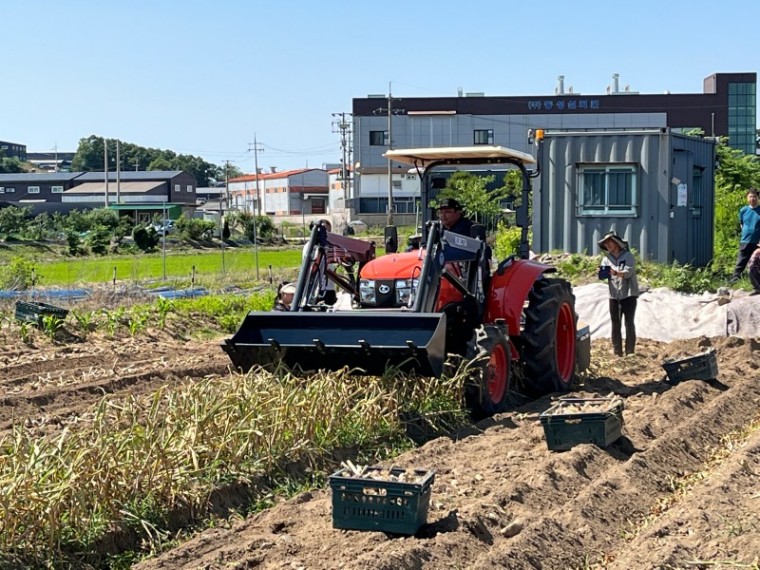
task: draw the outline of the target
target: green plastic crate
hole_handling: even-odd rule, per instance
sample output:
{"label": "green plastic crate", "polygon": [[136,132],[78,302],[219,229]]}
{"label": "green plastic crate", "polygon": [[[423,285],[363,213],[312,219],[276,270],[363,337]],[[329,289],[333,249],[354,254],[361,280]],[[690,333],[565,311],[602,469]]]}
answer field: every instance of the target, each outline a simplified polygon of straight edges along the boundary
{"label": "green plastic crate", "polygon": [[[544,429],[547,445],[550,450],[559,451],[568,450],[577,444],[590,443],[605,448],[621,437],[623,422],[623,401],[618,398],[612,400],[608,398],[563,398],[539,416]],[[574,412],[578,405],[593,408],[598,407],[600,411]]]}
{"label": "green plastic crate", "polygon": [[68,310],[45,303],[32,301],[17,301],[15,305],[15,319],[20,322],[24,322],[42,326],[44,316],[54,316],[64,320],[68,314]]}
{"label": "green plastic crate", "polygon": [[[426,522],[432,487],[435,475],[434,471],[418,470],[409,471],[395,467],[390,469],[391,474],[397,476],[404,474],[415,482],[388,481],[352,476],[345,467],[329,477],[329,483],[332,490],[332,510],[333,528],[352,530],[371,530],[397,534],[412,535]],[[370,476],[374,473],[387,472],[383,467],[368,467],[363,471]]]}
{"label": "green plastic crate", "polygon": [[710,348],[705,352],[694,356],[679,360],[667,360],[663,361],[662,365],[667,375],[669,383],[675,384],[683,380],[693,379],[700,380],[711,380],[716,378],[718,374],[718,369],[717,356],[714,348]]}

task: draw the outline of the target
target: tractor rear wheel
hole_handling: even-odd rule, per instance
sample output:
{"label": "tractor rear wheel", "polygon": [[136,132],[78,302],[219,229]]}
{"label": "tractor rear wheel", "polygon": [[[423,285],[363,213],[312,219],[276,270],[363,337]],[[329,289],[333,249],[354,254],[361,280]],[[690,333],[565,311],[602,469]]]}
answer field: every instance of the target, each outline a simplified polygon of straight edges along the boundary
{"label": "tractor rear wheel", "polygon": [[522,334],[523,344],[522,359],[524,363],[524,390],[533,395],[541,395],[553,392],[568,392],[574,376],[576,359],[576,316],[574,307],[575,299],[569,283],[562,279],[551,279],[543,278],[536,281],[529,296],[529,303],[525,313],[525,326]]}
{"label": "tractor rear wheel", "polygon": [[477,328],[467,348],[468,371],[469,376],[465,392],[466,403],[475,419],[481,419],[505,411],[507,407],[510,388],[510,377],[511,355],[505,327],[501,325],[493,325],[487,324]]}

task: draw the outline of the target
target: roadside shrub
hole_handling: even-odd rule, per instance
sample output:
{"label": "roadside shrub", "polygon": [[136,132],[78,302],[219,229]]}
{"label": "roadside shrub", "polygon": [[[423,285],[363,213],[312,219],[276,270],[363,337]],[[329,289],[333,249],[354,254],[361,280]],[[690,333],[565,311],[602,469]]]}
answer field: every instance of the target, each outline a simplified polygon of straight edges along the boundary
{"label": "roadside shrub", "polygon": [[12,258],[0,275],[0,285],[3,289],[22,290],[28,289],[34,285],[36,281],[34,266],[32,262],[22,257],[17,256]]}
{"label": "roadside shrub", "polygon": [[[517,254],[521,235],[521,228],[515,226],[507,227],[506,225],[500,224],[496,234],[493,250],[493,257],[497,260],[501,260],[513,254]],[[531,239],[529,234],[529,241]]]}
{"label": "roadside shrub", "polygon": [[85,244],[93,254],[100,255],[104,255],[108,253],[111,240],[112,230],[102,225],[96,225],[85,238]]}
{"label": "roadside shrub", "polygon": [[257,237],[261,240],[269,241],[272,240],[276,232],[276,228],[268,216],[256,216],[249,212],[239,212],[236,217],[239,224],[242,228],[245,237],[253,242]]}
{"label": "roadside shrub", "polygon": [[116,229],[120,222],[118,214],[115,211],[106,209],[96,209],[88,212],[84,215],[90,228],[87,229],[93,229],[100,226],[112,231]]}
{"label": "roadside shrub", "polygon": [[196,218],[187,218],[182,214],[177,220],[176,225],[177,229],[183,237],[194,240],[205,239],[211,239],[215,225],[214,221],[209,221]]}
{"label": "roadside shrub", "polygon": [[21,232],[26,224],[26,221],[30,213],[30,209],[26,207],[22,208],[19,208],[15,206],[8,206],[10,207],[0,208],[0,235],[7,236]]}
{"label": "roadside shrub", "polygon": [[160,241],[160,237],[152,227],[138,226],[133,229],[132,236],[135,244],[141,251],[148,252],[155,250]]}
{"label": "roadside shrub", "polygon": [[79,255],[83,252],[81,246],[81,241],[78,233],[70,229],[65,232],[67,248],[69,254],[73,256]]}

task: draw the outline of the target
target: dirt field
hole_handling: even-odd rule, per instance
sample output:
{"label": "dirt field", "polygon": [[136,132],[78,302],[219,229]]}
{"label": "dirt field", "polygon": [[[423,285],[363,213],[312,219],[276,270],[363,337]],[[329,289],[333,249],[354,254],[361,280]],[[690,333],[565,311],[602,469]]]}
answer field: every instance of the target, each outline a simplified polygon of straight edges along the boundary
{"label": "dirt field", "polygon": [[[436,470],[427,522],[414,537],[401,538],[378,532],[343,531],[332,529],[330,489],[304,494],[226,528],[209,529],[177,548],[136,566],[141,569],[220,568],[546,568],[672,569],[677,568],[757,568],[760,549],[760,341],[728,337],[671,342],[640,341],[638,355],[621,359],[610,359],[608,340],[594,340],[593,360],[597,376],[578,385],[576,395],[597,396],[614,393],[625,399],[623,437],[606,450],[585,443],[565,452],[548,451],[538,414],[552,403],[549,397],[528,403],[449,438],[438,438],[394,461],[400,467]],[[20,420],[48,434],[85,413],[104,393],[145,392],[177,379],[227,373],[228,360],[215,341],[187,343],[158,337],[57,346],[43,343],[33,350],[6,339],[0,352],[1,379],[0,431]],[[717,349],[720,373],[715,381],[688,380],[674,386],[663,383],[662,359],[697,354],[711,346]]]}

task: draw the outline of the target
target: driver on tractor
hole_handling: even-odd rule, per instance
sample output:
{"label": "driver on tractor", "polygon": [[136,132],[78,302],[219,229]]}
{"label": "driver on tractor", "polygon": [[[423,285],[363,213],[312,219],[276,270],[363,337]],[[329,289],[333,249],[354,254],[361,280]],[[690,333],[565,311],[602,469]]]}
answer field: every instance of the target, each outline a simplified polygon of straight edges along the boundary
{"label": "driver on tractor", "polygon": [[452,232],[470,237],[473,223],[469,218],[463,215],[461,204],[455,198],[443,198],[438,205],[438,213],[439,219],[445,229]]}

